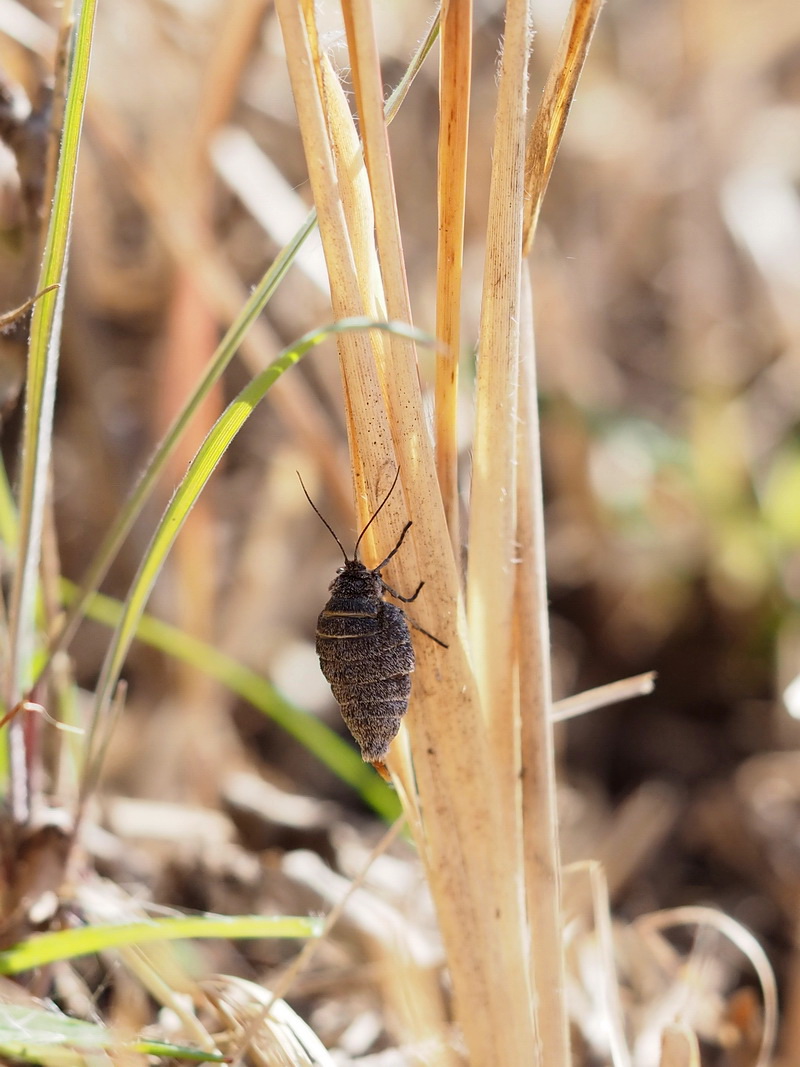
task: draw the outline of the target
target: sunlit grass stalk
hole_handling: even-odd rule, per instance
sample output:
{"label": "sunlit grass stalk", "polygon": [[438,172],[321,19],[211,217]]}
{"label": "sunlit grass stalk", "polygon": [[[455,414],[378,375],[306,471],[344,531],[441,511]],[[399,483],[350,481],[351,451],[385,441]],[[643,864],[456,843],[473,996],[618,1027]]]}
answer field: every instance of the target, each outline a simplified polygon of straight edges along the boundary
{"label": "sunlit grass stalk", "polygon": [[[391,579],[398,586],[412,588],[423,574],[427,585],[419,603],[420,622],[450,644],[447,652],[423,638],[415,642],[418,664],[408,723],[425,823],[422,846],[447,948],[457,1007],[474,1063],[528,1064],[533,1041],[518,880],[509,877],[506,852],[497,849],[502,824],[494,802],[488,751],[460,623],[459,580],[436,482],[431,445],[426,431],[415,363],[406,350],[385,360],[377,353],[379,379],[369,352],[348,350],[342,344],[341,353],[359,505],[366,511],[375,504],[378,481],[394,471],[393,450],[401,466],[406,510],[398,517],[388,508],[378,517],[376,541],[383,547],[394,543],[401,518],[414,517],[413,550],[399,554]],[[313,14],[307,6],[308,32],[295,0],[279,0],[277,5],[335,302],[359,299],[363,286],[352,280],[353,248],[341,223],[369,208],[361,204],[342,212],[337,182],[344,186],[352,182],[352,154],[331,151],[328,136],[335,136],[330,90],[321,102]],[[353,8],[355,53],[350,56],[365,113],[361,116],[368,159],[385,151],[385,131],[371,120],[382,91],[363,8]],[[398,244],[393,238],[394,212],[390,175],[376,162],[372,191],[386,300],[404,299],[404,279]],[[348,163],[336,171],[334,158]],[[367,282],[372,269],[367,256]]]}
{"label": "sunlit grass stalk", "polygon": [[477,679],[494,752],[498,788],[507,791],[502,804],[507,814],[515,809],[518,751],[513,658],[513,609],[516,556],[516,436],[519,342],[519,314],[523,203],[523,179],[528,58],[531,29],[528,4],[523,0],[508,0],[495,125],[477,367],[467,586],[469,629]]}
{"label": "sunlit grass stalk", "polygon": [[461,290],[464,240],[464,224],[472,52],[472,0],[444,0],[442,12],[440,75],[440,122],[438,152],[438,221],[436,331],[444,349],[437,354],[435,409],[436,462],[440,488],[455,558],[459,561],[461,552],[460,505],[458,486],[458,373],[460,350]]}
{"label": "sunlit grass stalk", "polygon": [[[83,118],[95,13],[95,0],[84,0],[77,17],[69,66],[64,119],[53,198],[37,292],[58,284],[58,290],[46,292],[33,308],[25,389],[26,400],[19,496],[19,542],[10,600],[10,656],[3,690],[9,707],[14,705],[30,687],[36,626],[35,612],[42,533],[52,444],[52,425],[74,187]],[[7,734],[10,753],[10,800],[13,817],[18,823],[26,820],[29,805],[26,758],[21,724],[12,722]]]}
{"label": "sunlit grass stalk", "polygon": [[[565,1067],[571,1062],[565,991],[560,855],[558,833],[553,730],[541,467],[537,402],[533,302],[528,264],[523,264],[520,310],[521,346],[519,369],[518,479],[517,522],[519,554],[516,597],[516,635],[519,677],[524,861],[527,911],[531,937],[530,954],[531,980],[537,1001],[540,1038],[548,1066]],[[574,0],[535,117],[526,148],[523,249],[527,255],[534,239],[540,208],[552,171],[568,113],[603,0]]]}
{"label": "sunlit grass stalk", "polygon": [[570,108],[588,52],[594,31],[604,0],[573,0],[528,139],[526,151],[525,177],[524,254],[528,255],[532,246],[542,202],[551,174]]}
{"label": "sunlit grass stalk", "polygon": [[528,264],[523,262],[521,313],[520,394],[518,432],[518,506],[517,519],[519,562],[517,569],[515,630],[519,677],[523,828],[523,856],[530,943],[531,984],[536,993],[540,1038],[548,1066],[565,1067],[571,1062],[565,995],[565,976],[560,859],[553,734],[549,628],[546,581],[543,506],[532,301]]}
{"label": "sunlit grass stalk", "polygon": [[470,509],[467,590],[470,641],[492,760],[491,774],[484,787],[491,788],[498,804],[503,845],[497,860],[503,865],[503,877],[520,894],[508,900],[502,916],[502,937],[510,946],[516,937],[519,945],[513,976],[507,979],[520,1014],[517,1028],[521,1038],[524,1028],[527,1062],[542,1063],[531,993],[524,905],[519,770],[519,724],[517,682],[514,660],[513,618],[516,562],[516,457],[520,282],[522,239],[524,152],[528,62],[531,29],[529,7],[523,0],[508,0],[497,100],[479,339]]}

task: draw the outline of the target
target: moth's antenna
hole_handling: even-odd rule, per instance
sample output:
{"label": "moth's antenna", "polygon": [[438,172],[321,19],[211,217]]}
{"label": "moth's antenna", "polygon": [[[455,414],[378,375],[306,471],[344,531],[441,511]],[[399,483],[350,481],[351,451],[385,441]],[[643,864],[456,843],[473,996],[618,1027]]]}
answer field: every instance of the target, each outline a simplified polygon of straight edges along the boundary
{"label": "moth's antenna", "polygon": [[343,554],[345,562],[350,562],[349,558],[341,542],[335,532],[316,506],[307,491],[299,472],[296,471],[299,480],[304,493],[309,503],[327,529],[332,535]]}
{"label": "moth's antenna", "polygon": [[354,558],[357,558],[359,544],[368,529],[379,513],[387,502],[395,487],[399,478],[400,471],[400,467],[398,466],[394,479],[386,495],[364,527],[359,535],[354,548]]}

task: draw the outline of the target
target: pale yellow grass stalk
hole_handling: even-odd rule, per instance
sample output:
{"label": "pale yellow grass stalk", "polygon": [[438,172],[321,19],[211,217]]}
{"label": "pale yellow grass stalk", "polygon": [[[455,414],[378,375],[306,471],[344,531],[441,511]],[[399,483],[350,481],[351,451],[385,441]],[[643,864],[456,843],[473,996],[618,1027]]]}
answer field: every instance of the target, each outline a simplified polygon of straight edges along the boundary
{"label": "pale yellow grass stalk", "polygon": [[[513,1064],[526,1055],[532,1034],[520,936],[522,925],[516,897],[514,871],[486,833],[492,813],[487,803],[478,731],[459,730],[459,720],[446,712],[459,706],[457,697],[472,685],[466,661],[452,662],[464,654],[449,631],[445,639],[452,644],[446,655],[432,642],[416,642],[424,660],[433,665],[436,688],[414,703],[409,719],[418,785],[424,814],[425,852],[456,990],[465,989],[476,1007],[487,993],[478,1017],[467,1013],[462,995],[459,1014],[472,1048],[481,1048],[474,1062],[483,1062],[487,1053]],[[344,4],[357,99],[375,213],[376,236],[389,317],[411,321],[383,112],[382,85],[369,4],[365,0]],[[409,342],[390,337],[390,358],[381,369],[385,396],[411,513],[430,542],[428,550],[417,543],[424,576],[434,592],[437,583],[430,581],[436,554],[449,565],[444,603],[457,601],[457,573],[452,554],[446,551],[445,532],[427,431],[423,419],[416,363]],[[419,612],[424,625],[441,636],[441,624]],[[421,506],[430,501],[437,513],[421,520]],[[464,933],[486,934],[486,940],[470,945]],[[467,883],[453,880],[464,867]],[[416,677],[415,692],[420,695],[421,667]],[[452,674],[456,686],[443,684],[448,673]],[[423,487],[426,493],[420,504],[414,499]],[[471,926],[470,914],[480,922]]]}
{"label": "pale yellow grass stalk", "polygon": [[[518,404],[519,314],[522,249],[523,188],[528,59],[531,28],[527,0],[508,0],[495,123],[486,254],[482,299],[476,388],[472,483],[471,487],[467,595],[471,647],[484,714],[494,749],[496,787],[515,790],[519,761],[513,657],[513,613],[516,555],[516,444]],[[503,796],[502,806],[507,813],[517,808],[512,796]]]}
{"label": "pale yellow grass stalk", "polygon": [[460,559],[461,548],[458,479],[458,433],[457,420],[461,301],[467,156],[472,54],[472,0],[444,0],[441,15],[440,51],[440,123],[438,153],[438,224],[436,334],[444,349],[437,355],[436,370],[435,431],[437,472],[455,559]]}
{"label": "pale yellow grass stalk", "polygon": [[652,693],[655,687],[656,672],[650,671],[641,674],[593,688],[571,697],[563,698],[553,705],[551,718],[554,723],[562,722],[610,705]]}
{"label": "pale yellow grass stalk", "polygon": [[572,905],[567,912],[570,925],[578,932],[572,943],[578,942],[580,952],[581,935],[584,930],[592,945],[591,952],[597,959],[591,990],[591,999],[602,1013],[612,1067],[631,1067],[631,1059],[626,1040],[626,1029],[620,994],[608,885],[601,863],[591,860],[574,863],[565,868],[564,873],[568,881]]}
{"label": "pale yellow grass stalk", "polygon": [[551,66],[540,104],[528,140],[526,154],[524,240],[524,254],[528,255],[531,250],[543,198],[550,178],[568,114],[604,0],[574,0],[559,43],[558,52]]}
{"label": "pale yellow grass stalk", "polygon": [[[528,919],[531,933],[530,958],[532,986],[537,997],[539,1033],[547,1064],[569,1064],[571,1057],[565,991],[560,855],[558,834],[543,509],[536,380],[533,302],[529,269],[526,261],[522,272],[520,384],[518,446],[518,516],[517,529],[519,556],[516,608],[516,626],[520,700],[524,878]],[[544,196],[571,103],[603,0],[574,0],[531,131],[526,152],[523,252],[529,253]]]}
{"label": "pale yellow grass stalk", "polygon": [[[411,535],[389,570],[392,584],[405,593],[424,578],[425,590],[411,610],[415,618],[450,647],[415,637],[417,669],[407,723],[414,769],[397,743],[389,756],[425,862],[447,952],[457,1011],[473,1065],[567,1067],[569,1056],[563,988],[558,844],[556,826],[541,501],[530,293],[521,304],[525,173],[525,125],[530,18],[525,0],[509,0],[500,74],[480,337],[468,584],[470,649],[477,669],[473,677],[460,594],[455,408],[470,46],[470,4],[453,0],[444,8],[443,131],[440,146],[440,233],[437,325],[447,349],[438,355],[437,426],[441,475],[447,501],[443,505],[421,398],[414,345],[396,336],[340,335],[339,346],[357,501],[362,523],[371,514],[399,464],[402,486],[378,517],[364,550],[365,563],[374,564],[392,548],[407,517],[415,521]],[[276,0],[337,316],[369,315],[411,321],[384,112],[382,85],[370,0],[345,0],[343,8],[364,153],[340,85],[319,48],[312,4],[305,0]],[[585,4],[577,3],[572,19],[585,29],[567,33],[534,132],[527,191],[538,206],[546,184],[577,75],[572,60],[586,38]],[[526,344],[520,365],[520,318]]]}
{"label": "pale yellow grass stalk", "polygon": [[[493,802],[486,746],[470,668],[463,645],[458,579],[437,485],[431,445],[423,415],[416,363],[406,343],[375,351],[357,335],[349,335],[340,346],[359,504],[365,516],[375,505],[399,461],[405,498],[396,495],[376,522],[376,540],[383,551],[392,546],[405,516],[414,516],[414,531],[391,573],[395,586],[411,590],[423,574],[427,585],[413,611],[422,624],[450,644],[447,650],[423,638],[415,642],[419,664],[408,722],[425,825],[422,847],[447,949],[459,1016],[474,1064],[501,1062],[510,1066],[531,1062],[532,1032],[518,882],[509,878],[505,850],[497,850],[501,826]],[[362,313],[364,302],[340,196],[350,181],[352,164],[337,173],[326,118],[332,94],[327,89],[324,110],[320,100],[321,65],[314,51],[314,37],[293,0],[278,0],[277,4],[319,218],[337,317]],[[376,162],[372,188],[387,308],[407,308],[389,172]],[[351,60],[365,113],[362,119],[369,160],[385,151],[385,131],[371,118],[382,95],[378,69],[370,56],[373,47],[359,15]],[[374,562],[377,553],[367,545],[366,562]]]}
{"label": "pale yellow grass stalk", "polygon": [[515,965],[522,964],[523,971],[509,971],[506,979],[516,998],[529,998],[528,1062],[560,1065],[540,1044],[528,958],[528,928],[525,912],[519,781],[520,769],[520,738],[518,676],[515,665],[514,612],[517,557],[517,439],[525,129],[529,48],[531,31],[529,8],[525,0],[508,0],[495,124],[477,369],[467,585],[470,641],[492,761],[492,773],[483,786],[492,790],[498,805],[503,844],[501,848],[504,877],[516,890],[502,916],[504,936],[520,943]]}
{"label": "pale yellow grass stalk", "polygon": [[522,279],[520,391],[518,434],[518,541],[519,561],[517,573],[516,628],[521,718],[522,820],[527,914],[531,939],[530,952],[531,982],[538,999],[540,1039],[548,1054],[548,1063],[569,1065],[570,1049],[566,1006],[560,866],[552,714],[549,627],[546,583],[543,505],[535,365],[532,297],[528,265],[525,261]]}

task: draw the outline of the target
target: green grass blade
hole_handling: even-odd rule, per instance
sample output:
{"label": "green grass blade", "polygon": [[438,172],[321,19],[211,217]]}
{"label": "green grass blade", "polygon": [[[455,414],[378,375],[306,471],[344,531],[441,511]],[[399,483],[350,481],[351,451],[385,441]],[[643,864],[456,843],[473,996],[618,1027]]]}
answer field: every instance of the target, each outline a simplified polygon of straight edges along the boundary
{"label": "green grass blade", "polygon": [[0,952],[0,974],[15,974],[58,961],[84,956],[106,950],[155,941],[218,938],[230,939],[279,938],[309,938],[321,936],[324,920],[318,917],[223,916],[206,914],[195,916],[160,918],[149,921],[101,924],[31,936],[24,941]]}
{"label": "green grass blade", "polygon": [[16,506],[11,489],[5,464],[0,459],[0,542],[5,545],[8,553],[12,554],[16,553],[18,542],[18,519]]}
{"label": "green grass blade", "polygon": [[4,1062],[12,1060],[52,1067],[84,1067],[91,1063],[110,1063],[104,1052],[127,1052],[205,1062],[224,1062],[225,1057],[221,1054],[145,1039],[131,1041],[122,1038],[113,1031],[95,1023],[69,1017],[58,1011],[8,1003],[0,1005],[0,1056]]}
{"label": "green grass blade", "polygon": [[[106,717],[125,657],[134,638],[139,621],[161,567],[191,509],[228,447],[247,419],[275,381],[313,347],[332,334],[358,329],[381,329],[411,338],[420,343],[431,343],[431,338],[406,324],[378,322],[356,318],[342,321],[309,333],[283,352],[269,367],[244,388],[225,410],[209,432],[167,507],[140,565],[125,602],[122,617],[113,634],[96,689],[93,719],[86,750],[91,761],[97,756],[95,741],[98,725]],[[91,775],[86,775],[83,789],[91,787]]]}
{"label": "green grass blade", "polygon": [[52,422],[69,239],[77,162],[84,109],[96,0],[84,0],[77,22],[67,87],[64,126],[55,183],[53,205],[49,221],[38,290],[58,284],[58,289],[44,293],[34,306],[31,323],[29,355],[26,384],[26,402],[19,512],[19,555],[11,601],[12,661],[11,699],[16,700],[30,684],[28,666],[34,642],[36,594],[40,543],[52,437]]}
{"label": "green grass blade", "polygon": [[[275,722],[317,758],[341,780],[353,788],[365,803],[390,823],[399,816],[401,808],[396,793],[365,764],[352,744],[344,740],[315,716],[288,701],[266,678],[210,645],[165,622],[143,614],[135,631],[137,639],[213,678]],[[124,607],[118,600],[95,593],[86,603],[85,612],[88,617],[112,628],[118,626]],[[62,578],[62,596],[67,603],[77,596],[77,586]]]}
{"label": "green grass blade", "polygon": [[[49,288],[33,306],[26,383],[19,513],[19,546],[10,601],[10,654],[6,695],[8,706],[15,704],[29,688],[33,680],[31,662],[35,641],[35,614],[41,541],[52,441],[52,426],[74,188],[88,78],[96,0],[85,0],[76,6],[76,20],[66,84],[65,115],[43,259],[37,291]],[[13,776],[11,802],[15,818],[23,821],[27,814],[26,766],[22,733],[16,723],[8,731]]]}

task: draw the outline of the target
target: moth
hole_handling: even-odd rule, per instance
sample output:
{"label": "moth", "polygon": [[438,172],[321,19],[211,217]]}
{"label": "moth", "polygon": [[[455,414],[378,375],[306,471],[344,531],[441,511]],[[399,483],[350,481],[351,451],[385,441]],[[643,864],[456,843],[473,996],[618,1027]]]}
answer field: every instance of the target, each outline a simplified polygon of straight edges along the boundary
{"label": "moth", "polygon": [[[400,471],[399,467],[389,490],[358,536],[350,559],[339,538],[313,502],[299,478],[307,499],[342,551],[344,562],[329,586],[330,598],[319,616],[316,631],[316,649],[322,670],[340,707],[343,719],[360,748],[363,760],[372,764],[386,778],[384,760],[408,707],[415,657],[409,631],[409,620],[401,607],[384,599],[386,592],[402,603],[414,602],[425,584],[422,580],[411,596],[404,597],[385,582],[380,572],[399,550],[413,522],[406,522],[393,549],[377,567],[370,569],[358,558],[358,548],[363,537],[388,500],[397,483]],[[411,621],[413,626],[445,648],[446,644]]]}

